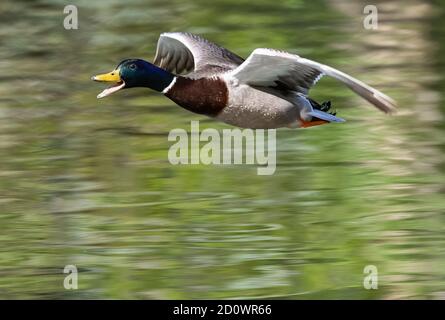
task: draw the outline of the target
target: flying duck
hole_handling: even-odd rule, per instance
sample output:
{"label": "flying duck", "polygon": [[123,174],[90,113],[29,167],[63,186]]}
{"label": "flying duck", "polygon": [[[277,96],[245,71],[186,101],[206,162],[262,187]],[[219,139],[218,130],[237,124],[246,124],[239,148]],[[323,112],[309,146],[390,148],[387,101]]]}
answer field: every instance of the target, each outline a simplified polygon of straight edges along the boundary
{"label": "flying duck", "polygon": [[331,107],[330,101],[319,104],[308,96],[309,90],[324,75],[335,78],[382,111],[388,113],[395,111],[396,104],[390,97],[345,73],[326,65],[283,51],[261,48],[255,49],[246,60],[224,48],[191,33],[174,32],[161,34],[158,41],[156,55],[153,63],[140,59],[125,59],[110,73],[93,76],[94,81],[114,83],[113,85],[100,93],[97,97],[102,98],[123,89],[137,87],[146,87],[160,92],[180,106],[192,112],[212,117],[231,125],[243,128],[260,129],[310,127],[332,122],[345,121],[329,111]]}

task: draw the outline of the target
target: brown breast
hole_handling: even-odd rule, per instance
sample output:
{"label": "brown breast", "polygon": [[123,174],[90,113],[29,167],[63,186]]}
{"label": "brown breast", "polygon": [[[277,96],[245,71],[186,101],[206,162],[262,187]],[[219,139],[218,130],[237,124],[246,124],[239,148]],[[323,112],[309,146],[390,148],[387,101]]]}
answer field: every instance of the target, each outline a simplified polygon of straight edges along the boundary
{"label": "brown breast", "polygon": [[223,109],[227,106],[228,98],[228,91],[227,86],[223,80],[219,79],[210,79],[206,78],[196,79],[197,80],[178,76],[174,85],[165,95],[180,106],[190,111],[200,114],[211,116],[215,116]]}

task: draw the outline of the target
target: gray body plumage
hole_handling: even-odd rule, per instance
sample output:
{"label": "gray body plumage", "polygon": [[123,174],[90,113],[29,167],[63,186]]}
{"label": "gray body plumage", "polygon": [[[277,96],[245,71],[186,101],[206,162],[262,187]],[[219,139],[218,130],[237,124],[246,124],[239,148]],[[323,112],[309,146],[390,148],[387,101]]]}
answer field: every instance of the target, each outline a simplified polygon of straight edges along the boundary
{"label": "gray body plumage", "polygon": [[301,108],[297,101],[293,103],[268,93],[253,88],[247,85],[243,84],[235,86],[228,82],[229,98],[227,106],[215,117],[219,120],[232,125],[243,128],[250,128],[254,129],[259,128],[265,129],[285,127],[291,127],[298,122],[301,112]]}

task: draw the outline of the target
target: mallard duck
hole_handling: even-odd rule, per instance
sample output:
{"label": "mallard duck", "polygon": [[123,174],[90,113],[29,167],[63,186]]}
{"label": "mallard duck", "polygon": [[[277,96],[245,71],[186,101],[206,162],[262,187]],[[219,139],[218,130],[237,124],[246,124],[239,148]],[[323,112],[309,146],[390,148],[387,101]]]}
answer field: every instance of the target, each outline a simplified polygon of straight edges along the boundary
{"label": "mallard duck", "polygon": [[246,60],[226,49],[196,35],[187,32],[162,33],[158,41],[156,55],[153,63],[138,59],[124,59],[112,72],[91,77],[94,81],[114,83],[113,85],[100,93],[97,98],[102,98],[123,89],[138,87],[146,87],[162,93],[180,106],[192,112],[212,117],[234,126],[243,128],[266,129],[285,127],[310,127],[332,122],[345,121],[329,111],[331,107],[330,101],[320,104],[308,96],[309,90],[324,75],[335,78],[382,111],[389,113],[395,111],[395,102],[384,94],[351,76],[329,66],[283,51],[261,48],[255,49]]}

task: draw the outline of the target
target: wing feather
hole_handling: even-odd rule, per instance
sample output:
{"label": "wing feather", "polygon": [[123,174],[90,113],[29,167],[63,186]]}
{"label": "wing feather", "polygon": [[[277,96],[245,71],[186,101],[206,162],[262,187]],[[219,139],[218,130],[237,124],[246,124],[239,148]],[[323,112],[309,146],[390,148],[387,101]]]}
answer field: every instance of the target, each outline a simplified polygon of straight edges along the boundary
{"label": "wing feather", "polygon": [[344,84],[356,93],[381,110],[387,113],[394,112],[396,108],[396,103],[391,98],[359,80],[343,72],[331,67],[293,54],[271,49],[255,49],[242,65],[229,73],[240,82],[254,86],[275,87],[279,81],[280,87],[307,95],[310,88],[317,83],[320,78],[325,75],[332,77]]}
{"label": "wing feather", "polygon": [[189,33],[174,32],[172,33],[164,33],[159,37],[154,63],[155,64],[171,72],[175,72],[178,74],[196,72],[201,72],[211,67],[218,66],[220,70],[232,70],[241,64],[244,60],[232,52],[196,35]]}

